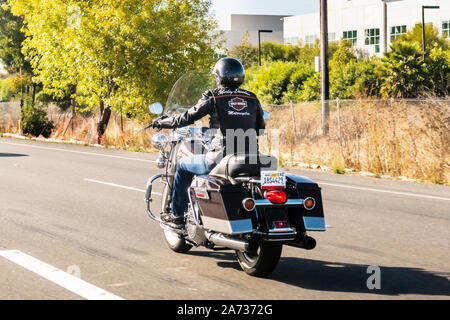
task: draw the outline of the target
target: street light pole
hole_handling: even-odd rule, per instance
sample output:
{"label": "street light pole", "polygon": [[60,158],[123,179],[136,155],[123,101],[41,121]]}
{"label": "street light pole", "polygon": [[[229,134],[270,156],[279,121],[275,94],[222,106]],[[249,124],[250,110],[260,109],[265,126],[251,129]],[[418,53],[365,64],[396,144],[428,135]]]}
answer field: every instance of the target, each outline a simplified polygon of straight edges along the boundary
{"label": "street light pole", "polygon": [[422,42],[423,60],[425,61],[426,52],[425,33],[425,22],[424,13],[425,9],[438,9],[441,7],[439,6],[422,6]]}
{"label": "street light pole", "polygon": [[259,58],[259,66],[261,66],[261,41],[260,37],[261,38],[260,34],[263,33],[271,33],[274,31],[272,30],[258,30],[258,46],[259,50],[258,48]]}

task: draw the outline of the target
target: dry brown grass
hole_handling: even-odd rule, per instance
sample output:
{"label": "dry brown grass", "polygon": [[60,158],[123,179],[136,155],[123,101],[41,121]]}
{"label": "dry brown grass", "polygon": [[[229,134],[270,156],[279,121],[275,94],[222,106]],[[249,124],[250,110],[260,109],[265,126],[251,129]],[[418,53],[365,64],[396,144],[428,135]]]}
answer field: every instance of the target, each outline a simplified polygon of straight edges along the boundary
{"label": "dry brown grass", "polygon": [[[344,167],[359,171],[371,172],[378,176],[388,175],[394,177],[402,176],[440,184],[450,184],[450,99],[444,100],[427,99],[422,101],[385,101],[381,100],[341,101],[339,114],[335,102],[330,103],[329,136],[322,136],[320,103],[308,103],[292,106],[279,106],[265,107],[270,113],[270,118],[267,122],[268,129],[279,129],[279,157],[282,164],[295,166],[302,162],[330,168],[336,172],[343,173]],[[122,131],[120,116],[113,114],[105,134],[102,138],[102,144],[107,147],[113,147],[136,151],[153,151],[150,140],[155,130],[139,131],[143,124],[131,119],[124,119]],[[58,113],[57,109],[49,108],[49,116],[56,126],[50,138],[68,141],[81,141],[87,144],[97,144],[96,120],[99,116],[84,117],[77,115]],[[16,125],[4,111],[1,132],[17,132]],[[272,142],[270,133],[261,147],[263,152],[269,152]]]}
{"label": "dry brown grass", "polygon": [[429,99],[421,101],[340,101],[340,122],[335,102],[330,105],[329,136],[323,136],[321,132],[320,104],[300,104],[294,106],[296,131],[294,135],[292,108],[288,106],[268,108],[271,113],[268,128],[281,130],[280,153],[283,160],[295,165],[301,162],[318,164],[336,169],[341,160],[346,168],[371,172],[378,176],[387,175],[394,177],[402,176],[435,183],[448,184],[450,180],[450,100],[437,100]]}

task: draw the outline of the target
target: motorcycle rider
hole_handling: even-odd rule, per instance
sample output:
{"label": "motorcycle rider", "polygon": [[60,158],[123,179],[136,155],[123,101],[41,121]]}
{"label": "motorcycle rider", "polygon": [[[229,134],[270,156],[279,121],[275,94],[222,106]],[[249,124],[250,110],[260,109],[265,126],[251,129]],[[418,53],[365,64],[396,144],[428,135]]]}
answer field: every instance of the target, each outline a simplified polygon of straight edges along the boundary
{"label": "motorcycle rider", "polygon": [[[245,75],[244,67],[238,59],[226,57],[219,60],[215,65],[213,73],[216,79],[217,87],[204,93],[196,105],[184,112],[170,117],[165,116],[158,118],[152,122],[152,127],[159,129],[168,128],[175,128],[187,126],[210,114],[210,129],[215,129],[215,134],[211,144],[213,148],[205,153],[182,158],[178,161],[172,190],[172,215],[168,214],[162,215],[162,218],[176,228],[184,228],[184,214],[188,205],[188,197],[187,190],[191,183],[194,175],[207,175],[223,157],[229,154],[236,154],[236,147],[240,148],[244,153],[249,153],[252,148],[257,152],[257,137],[265,128],[261,104],[254,93],[239,88],[244,81]],[[230,132],[248,132],[252,130],[256,133],[252,140],[252,135],[246,134],[245,144],[242,149],[239,145],[230,148],[230,139],[228,139]],[[233,142],[237,141],[234,135]]]}

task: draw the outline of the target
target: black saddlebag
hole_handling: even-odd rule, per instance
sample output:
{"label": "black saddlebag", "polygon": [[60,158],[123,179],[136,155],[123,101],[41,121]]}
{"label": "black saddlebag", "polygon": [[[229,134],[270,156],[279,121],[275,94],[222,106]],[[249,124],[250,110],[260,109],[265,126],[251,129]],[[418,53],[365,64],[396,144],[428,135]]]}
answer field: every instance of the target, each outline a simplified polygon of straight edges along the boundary
{"label": "black saddlebag", "polygon": [[[293,187],[289,188],[290,192],[289,197],[301,199],[305,199],[309,197],[314,198],[315,202],[315,207],[311,210],[307,210],[303,207],[289,207],[289,213],[292,221],[303,221],[303,226],[297,225],[294,227],[306,230],[317,231],[325,231],[326,227],[324,217],[323,202],[322,204],[321,189],[317,183],[305,177],[289,174],[287,174],[287,184]],[[301,216],[301,220],[294,218]]]}
{"label": "black saddlebag", "polygon": [[194,208],[198,208],[200,218],[205,229],[228,234],[238,234],[252,232],[252,226],[251,213],[244,210],[242,206],[242,200],[250,196],[245,188],[239,184],[235,185],[231,184],[227,179],[215,178],[208,176],[199,176],[194,179],[189,190],[191,198],[193,202]]}

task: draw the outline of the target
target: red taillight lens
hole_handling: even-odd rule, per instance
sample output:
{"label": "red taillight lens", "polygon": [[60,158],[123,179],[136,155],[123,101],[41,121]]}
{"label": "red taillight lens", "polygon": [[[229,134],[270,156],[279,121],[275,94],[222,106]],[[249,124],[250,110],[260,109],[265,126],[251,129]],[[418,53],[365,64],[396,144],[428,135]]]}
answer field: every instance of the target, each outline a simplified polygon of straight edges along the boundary
{"label": "red taillight lens", "polygon": [[265,198],[271,202],[272,203],[277,204],[281,204],[286,202],[287,198],[286,194],[284,191],[278,190],[272,190],[270,191],[266,191],[264,194]]}

